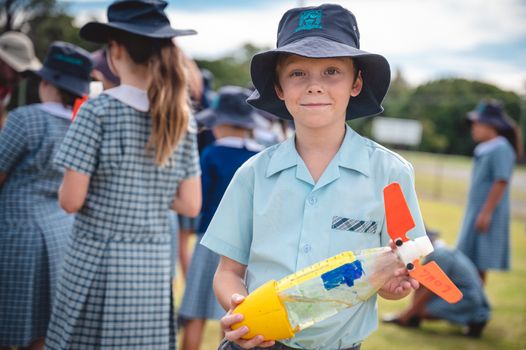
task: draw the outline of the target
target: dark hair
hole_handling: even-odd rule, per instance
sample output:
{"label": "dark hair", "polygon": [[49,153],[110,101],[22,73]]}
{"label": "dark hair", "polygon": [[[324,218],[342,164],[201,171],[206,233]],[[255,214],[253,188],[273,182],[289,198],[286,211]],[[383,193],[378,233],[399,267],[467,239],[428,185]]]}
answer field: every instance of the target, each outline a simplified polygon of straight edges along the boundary
{"label": "dark hair", "polygon": [[66,107],[73,107],[75,103],[76,99],[81,98],[81,96],[80,96],[58,87],[59,86],[55,86],[58,90],[60,97],[62,105]]}
{"label": "dark hair", "polygon": [[517,157],[517,161],[521,159],[523,154],[522,134],[520,129],[516,122],[511,118],[506,115],[504,117],[512,127],[504,130],[496,129],[497,133],[502,136],[505,137],[515,151]]}
{"label": "dark hair", "polygon": [[147,146],[155,150],[155,162],[160,166],[164,166],[180,141],[187,132],[191,109],[184,58],[179,48],[173,43],[172,39],[155,39],[117,30],[109,34],[111,39],[123,45],[134,63],[147,65],[149,74],[151,78],[151,82],[147,92],[150,105],[150,114],[152,121],[152,129]]}

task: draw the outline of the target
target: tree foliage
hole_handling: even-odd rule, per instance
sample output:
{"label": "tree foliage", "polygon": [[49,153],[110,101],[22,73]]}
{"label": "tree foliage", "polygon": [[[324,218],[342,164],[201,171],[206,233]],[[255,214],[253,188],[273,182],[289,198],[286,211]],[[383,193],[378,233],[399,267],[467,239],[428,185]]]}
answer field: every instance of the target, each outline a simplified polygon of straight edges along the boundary
{"label": "tree foliage", "polygon": [[26,25],[34,18],[40,16],[45,16],[53,13],[54,10],[57,9],[56,0],[0,0],[0,25],[2,29],[1,31],[12,31],[10,30],[24,31]]}

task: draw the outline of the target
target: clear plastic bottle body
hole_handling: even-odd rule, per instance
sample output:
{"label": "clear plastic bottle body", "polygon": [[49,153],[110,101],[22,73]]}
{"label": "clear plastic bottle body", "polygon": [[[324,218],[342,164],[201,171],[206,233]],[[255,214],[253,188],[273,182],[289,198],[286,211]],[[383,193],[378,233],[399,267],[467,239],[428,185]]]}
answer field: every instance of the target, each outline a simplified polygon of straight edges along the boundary
{"label": "clear plastic bottle body", "polygon": [[395,270],[404,266],[397,254],[387,247],[363,250],[355,254],[355,260],[326,273],[298,284],[280,292],[279,296],[286,308],[291,325],[295,332],[299,331],[336,314],[343,309],[349,308],[367,300],[378,291],[393,274]]}

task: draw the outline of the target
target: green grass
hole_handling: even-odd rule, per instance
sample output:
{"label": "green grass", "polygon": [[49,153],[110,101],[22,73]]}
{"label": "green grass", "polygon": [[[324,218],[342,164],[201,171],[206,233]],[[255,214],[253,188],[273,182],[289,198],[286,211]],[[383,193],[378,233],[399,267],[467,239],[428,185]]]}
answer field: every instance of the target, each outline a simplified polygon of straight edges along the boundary
{"label": "green grass", "polygon": [[[472,350],[517,350],[526,349],[526,255],[524,251],[526,244],[526,226],[521,212],[526,209],[526,184],[513,183],[511,198],[522,206],[514,215],[511,227],[512,268],[510,272],[490,272],[488,277],[487,292],[492,308],[492,317],[481,339],[469,339],[461,336],[461,329],[444,321],[425,321],[419,330],[402,329],[396,326],[380,324],[379,328],[364,343],[363,350],[401,349],[406,350],[456,350],[461,349]],[[450,245],[454,245],[460,226],[464,209],[465,196],[470,179],[462,178],[454,169],[462,173],[469,172],[471,164],[468,157],[450,157],[404,152],[404,156],[415,165],[417,191],[419,195],[421,209],[427,225],[440,231],[444,240]],[[217,322],[208,322],[204,344],[201,349],[206,350],[216,349],[219,339],[219,326]],[[432,186],[435,174],[431,165],[437,162],[439,156],[445,170],[442,177],[441,197],[433,196]],[[401,310],[409,302],[409,298],[399,301],[379,300],[379,315]],[[523,179],[526,174],[526,168],[516,168],[516,178]],[[181,280],[178,286],[182,286]],[[179,292],[183,289],[178,287]]]}

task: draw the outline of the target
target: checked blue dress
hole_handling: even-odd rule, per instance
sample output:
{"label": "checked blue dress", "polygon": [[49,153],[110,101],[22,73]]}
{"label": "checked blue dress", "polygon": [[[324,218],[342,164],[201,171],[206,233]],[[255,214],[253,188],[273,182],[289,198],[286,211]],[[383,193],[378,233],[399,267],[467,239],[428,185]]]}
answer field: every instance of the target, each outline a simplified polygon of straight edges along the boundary
{"label": "checked blue dress", "polygon": [[501,199],[493,212],[488,232],[481,234],[475,229],[476,219],[488,197],[491,188],[495,181],[502,180],[510,183],[515,163],[515,154],[513,149],[506,139],[500,137],[487,144],[486,150],[475,155],[468,200],[463,222],[456,247],[472,260],[478,270],[485,271],[490,269],[509,270],[510,266],[510,248],[509,244],[510,226],[510,200],[509,185],[507,186]]}
{"label": "checked blue dress", "polygon": [[51,312],[51,306],[64,250],[72,227],[73,217],[67,214],[59,207],[57,194],[63,175],[63,169],[53,164],[52,160],[70,124],[70,120],[50,113],[41,108],[41,103],[16,109],[9,114],[6,125],[0,132],[0,172],[7,174],[7,179],[0,187],[0,298],[0,346],[28,346],[31,341],[45,336]]}
{"label": "checked blue dress", "polygon": [[107,94],[102,94],[96,98],[88,101],[80,110],[55,160],[57,164],[90,176],[90,185],[84,205],[76,215],[71,243],[66,254],[63,271],[57,290],[57,303],[54,307],[46,341],[46,349],[105,349],[148,350],[175,349],[175,322],[171,291],[171,246],[168,214],[180,181],[200,174],[194,120],[190,126],[191,132],[187,133],[164,167],[158,167],[154,162],[153,151],[146,148],[151,129],[151,119],[148,113],[138,110]]}

